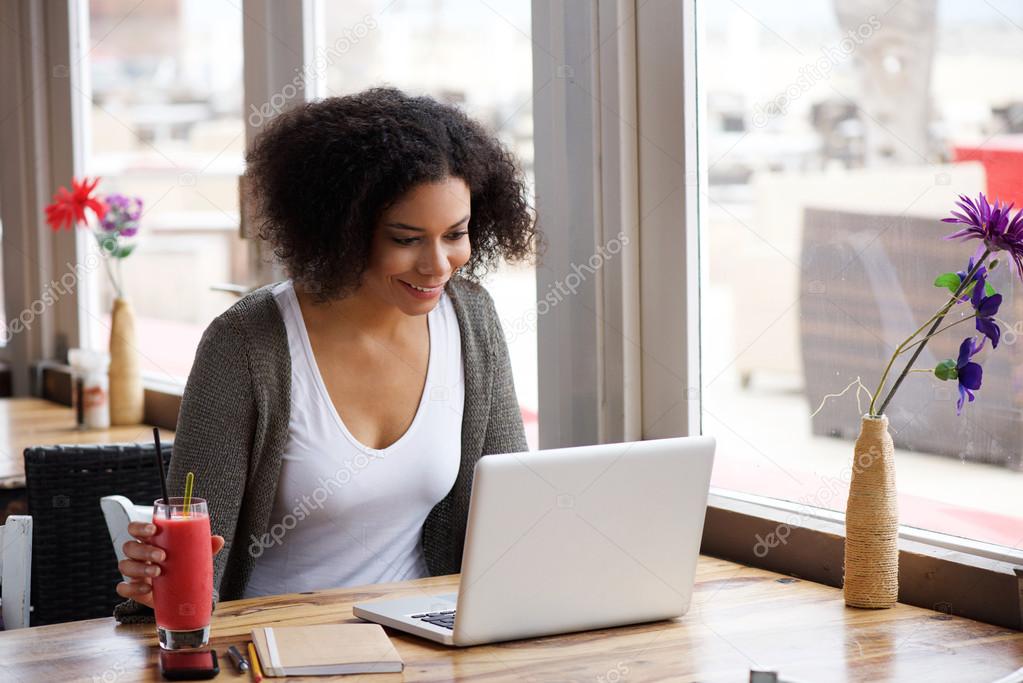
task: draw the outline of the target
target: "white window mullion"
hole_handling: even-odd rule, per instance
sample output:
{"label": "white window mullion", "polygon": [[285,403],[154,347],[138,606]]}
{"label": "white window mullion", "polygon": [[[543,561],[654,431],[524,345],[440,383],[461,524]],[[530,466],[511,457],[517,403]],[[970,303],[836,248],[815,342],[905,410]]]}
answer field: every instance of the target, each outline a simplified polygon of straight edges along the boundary
{"label": "white window mullion", "polygon": [[698,311],[695,184],[686,180],[696,176],[694,80],[683,76],[684,61],[692,45],[682,28],[691,29],[692,3],[603,0],[595,5],[553,2],[534,2],[534,58],[537,209],[547,246],[537,272],[540,428],[541,448],[689,434],[699,431]]}
{"label": "white window mullion", "polygon": [[[276,116],[321,94],[323,77],[315,68],[315,52],[323,23],[316,20],[323,12],[317,0],[301,0],[294,2],[278,2],[274,0],[243,0],[244,98],[243,112],[245,120],[246,148],[250,148],[255,138],[267,122]],[[249,271],[255,274],[256,283],[244,283],[250,285],[280,280],[286,275],[275,260],[267,258],[268,246],[254,236],[252,228],[243,222],[242,233],[249,246]],[[242,190],[242,214],[246,213],[245,198]]]}
{"label": "white window mullion", "polygon": [[597,46],[596,7],[588,3],[577,4],[536,0],[533,4],[533,43],[534,137],[537,210],[546,248],[537,269],[537,318],[540,448],[548,448],[598,442],[599,438],[600,363],[597,337],[600,303],[596,277],[583,277],[580,270],[594,252],[599,236],[599,107],[590,94],[598,91],[597,62],[588,58]]}
{"label": "white window mullion", "polygon": [[243,0],[244,98],[244,108],[247,148],[267,122],[277,115],[307,100],[308,75],[305,70],[307,60],[312,57],[314,37],[311,18],[314,13],[314,0],[301,0],[297,2],[276,2],[272,0]]}
{"label": "white window mullion", "polygon": [[698,242],[696,128],[695,34],[693,1],[648,3],[639,9],[637,34],[638,76],[641,268],[643,438],[649,439],[700,433]]}
{"label": "white window mullion", "polygon": [[642,439],[642,387],[641,382],[642,354],[639,299],[639,198],[637,82],[635,0],[602,0],[599,6],[597,63],[599,68],[600,128],[601,179],[598,187],[601,204],[601,238],[598,243],[604,249],[599,276],[601,323],[597,331],[601,348],[600,415],[599,441],[603,443]]}

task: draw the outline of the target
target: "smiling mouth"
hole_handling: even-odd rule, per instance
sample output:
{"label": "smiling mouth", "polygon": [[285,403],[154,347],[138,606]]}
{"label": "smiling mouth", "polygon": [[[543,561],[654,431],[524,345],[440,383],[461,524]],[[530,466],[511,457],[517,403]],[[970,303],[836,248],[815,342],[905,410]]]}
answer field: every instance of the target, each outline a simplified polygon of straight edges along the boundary
{"label": "smiling mouth", "polygon": [[404,284],[415,290],[426,293],[434,292],[443,287],[444,283],[439,284],[431,287],[424,287],[415,285],[411,283],[404,281],[400,281]]}

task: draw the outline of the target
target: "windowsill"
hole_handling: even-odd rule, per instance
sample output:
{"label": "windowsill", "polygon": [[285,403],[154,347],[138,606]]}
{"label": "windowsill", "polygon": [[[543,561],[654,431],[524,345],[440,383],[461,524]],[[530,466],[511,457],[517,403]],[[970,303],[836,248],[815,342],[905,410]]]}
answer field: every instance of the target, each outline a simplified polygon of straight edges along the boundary
{"label": "windowsill", "polygon": [[[184,386],[184,382],[175,382],[157,378],[143,372],[144,402],[144,423],[175,431]],[[42,361],[34,364],[32,370],[32,394],[68,406],[72,405],[72,369],[70,365],[49,361]]]}
{"label": "windowsill", "polygon": [[[824,510],[809,513],[795,504],[712,488],[708,503],[701,552],[744,564],[787,574],[835,587],[842,587],[844,557],[844,524],[842,514]],[[899,602],[953,614],[1018,630],[1023,628],[1023,554],[1016,550],[908,527],[901,527],[899,546]]]}
{"label": "windowsill", "polygon": [[158,392],[179,398],[183,395],[185,384],[185,380],[177,381],[170,380],[165,377],[143,372],[142,375],[144,388],[149,391]]}

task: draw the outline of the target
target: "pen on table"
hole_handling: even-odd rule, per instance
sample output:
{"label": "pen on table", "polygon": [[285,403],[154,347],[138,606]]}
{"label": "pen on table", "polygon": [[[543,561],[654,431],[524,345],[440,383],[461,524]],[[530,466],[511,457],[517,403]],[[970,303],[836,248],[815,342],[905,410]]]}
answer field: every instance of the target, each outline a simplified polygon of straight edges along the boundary
{"label": "pen on table", "polygon": [[238,672],[243,673],[249,669],[249,665],[246,659],[236,647],[232,645],[227,650],[229,656]]}
{"label": "pen on table", "polygon": [[252,642],[248,642],[248,648],[251,670],[254,682],[259,683],[263,680],[263,674],[261,669],[256,651]]}

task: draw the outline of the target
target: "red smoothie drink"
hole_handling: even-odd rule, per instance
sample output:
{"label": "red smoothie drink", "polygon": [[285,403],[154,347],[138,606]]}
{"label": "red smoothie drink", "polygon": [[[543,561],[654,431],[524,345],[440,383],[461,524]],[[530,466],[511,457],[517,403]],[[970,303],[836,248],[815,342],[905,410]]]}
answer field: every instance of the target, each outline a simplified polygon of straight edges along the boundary
{"label": "red smoothie drink", "polygon": [[210,523],[205,501],[194,497],[188,509],[184,508],[182,499],[172,498],[170,507],[159,501],[154,505],[153,522],[157,530],[150,543],[166,551],[166,559],[160,563],[162,573],[152,579],[156,621],[160,645],[166,649],[186,649],[205,646],[208,641],[212,607],[212,555]]}

